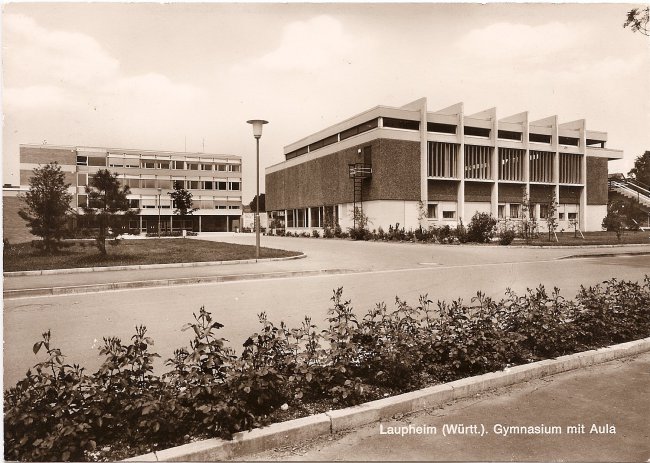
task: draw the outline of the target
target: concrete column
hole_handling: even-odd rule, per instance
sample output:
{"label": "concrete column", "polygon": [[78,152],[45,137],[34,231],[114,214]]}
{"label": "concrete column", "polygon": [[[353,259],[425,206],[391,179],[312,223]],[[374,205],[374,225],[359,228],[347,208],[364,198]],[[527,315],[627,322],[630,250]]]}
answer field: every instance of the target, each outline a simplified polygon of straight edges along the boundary
{"label": "concrete column", "polygon": [[581,231],[586,231],[587,215],[587,166],[586,135],[586,120],[581,120],[581,125],[579,129],[580,136],[579,143],[579,148],[581,155],[581,174],[580,176],[582,185],[579,202],[579,227]]}
{"label": "concrete column", "polygon": [[139,217],[140,232],[142,232],[143,224],[143,218],[141,214]]}
{"label": "concrete column", "polygon": [[523,123],[523,131],[522,133],[524,149],[524,157],[523,161],[524,169],[524,178],[526,195],[530,203],[530,171],[529,130],[529,126],[528,111],[525,114],[525,119]]}
{"label": "concrete column", "polygon": [[492,137],[493,147],[490,160],[491,164],[491,174],[493,181],[491,192],[491,214],[494,218],[498,218],[498,144],[498,134],[499,124],[495,108],[491,139]]}
{"label": "concrete column", "polygon": [[465,214],[464,199],[465,184],[464,175],[465,166],[464,159],[464,105],[462,102],[460,108],[458,116],[459,120],[458,125],[459,149],[456,175],[459,181],[457,196],[457,221],[459,224],[461,219],[466,226]]}
{"label": "concrete column", "polygon": [[198,216],[199,220],[199,232],[203,231],[202,230],[202,226],[201,215]]}
{"label": "concrete column", "polygon": [[553,116],[552,130],[551,143],[551,149],[554,153],[553,167],[553,171],[552,175],[555,191],[555,196],[558,206],[555,213],[555,218],[558,219],[559,217],[559,171],[560,162],[559,161],[559,138],[558,115]]}
{"label": "concrete column", "polygon": [[170,234],[173,230],[173,214],[171,214],[170,217]]}
{"label": "concrete column", "polygon": [[427,102],[426,98],[423,98],[420,106],[420,168],[421,190],[421,200],[426,206],[428,199],[428,184],[427,167],[428,159],[427,114]]}

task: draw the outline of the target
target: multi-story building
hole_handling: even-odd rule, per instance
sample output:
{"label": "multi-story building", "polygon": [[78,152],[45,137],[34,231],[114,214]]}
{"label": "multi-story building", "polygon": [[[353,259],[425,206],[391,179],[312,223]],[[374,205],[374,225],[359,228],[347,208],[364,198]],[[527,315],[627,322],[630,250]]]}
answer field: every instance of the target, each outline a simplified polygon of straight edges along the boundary
{"label": "multi-story building", "polygon": [[[91,176],[100,169],[106,169],[117,174],[120,182],[130,188],[129,200],[131,207],[140,211],[137,218],[129,223],[129,229],[143,232],[156,233],[160,224],[161,231],[186,229],[196,231],[233,231],[239,228],[242,211],[242,187],[241,156],[228,155],[88,147],[78,147],[43,145],[20,145],[20,187],[5,192],[5,202],[13,203],[12,197],[15,191],[25,190],[35,167],[56,161],[65,173],[65,181],[70,184],[70,192],[74,195],[71,207],[82,214],[82,206],[87,204],[86,186]],[[177,181],[193,194],[193,206],[199,209],[183,221],[174,212],[174,205],[169,195]],[[5,215],[12,212],[5,209]]]}
{"label": "multi-story building", "polygon": [[423,223],[433,226],[467,224],[475,212],[488,212],[501,221],[520,221],[524,213],[531,214],[544,230],[550,204],[554,204],[560,229],[600,230],[602,220],[606,213],[608,160],[622,159],[623,151],[606,148],[607,132],[587,130],[585,120],[559,123],[557,116],[531,121],[527,112],[499,119],[495,108],[465,116],[463,102],[437,111],[428,111],[425,98],[398,108],[378,106],[304,138],[284,148],[285,160],[266,169],[266,206],[272,218],[283,221],[288,229],[311,229],[338,222],[343,228],[352,226],[355,208],[361,209],[368,220],[370,229],[392,225],[414,229]]}

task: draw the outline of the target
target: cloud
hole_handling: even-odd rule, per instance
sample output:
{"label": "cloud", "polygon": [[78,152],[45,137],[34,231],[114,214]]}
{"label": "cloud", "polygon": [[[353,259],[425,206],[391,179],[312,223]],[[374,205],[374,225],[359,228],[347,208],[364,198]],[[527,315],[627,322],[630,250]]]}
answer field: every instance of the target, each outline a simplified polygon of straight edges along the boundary
{"label": "cloud", "polygon": [[582,27],[554,22],[534,26],[530,25],[499,22],[480,29],[472,30],[457,42],[457,46],[462,53],[481,56],[485,59],[537,61],[543,61],[553,58],[558,52],[572,50],[584,40],[585,32]]}
{"label": "cloud", "polygon": [[76,111],[121,106],[121,112],[150,107],[173,110],[172,106],[177,103],[190,104],[200,93],[197,88],[187,84],[174,82],[161,73],[153,72],[136,75],[125,75],[121,70],[119,60],[114,57],[95,39],[82,33],[46,29],[24,14],[8,14],[3,18],[5,107],[10,110],[47,110]]}
{"label": "cloud", "polygon": [[297,21],[287,24],[284,28],[280,44],[276,49],[249,63],[252,66],[258,66],[272,71],[301,72],[313,72],[338,66],[355,61],[360,52],[370,44],[366,39],[347,33],[341,22],[327,15],[320,15],[305,21]]}
{"label": "cloud", "polygon": [[6,86],[46,85],[50,84],[80,86],[105,82],[115,78],[119,70],[119,61],[108,54],[95,39],[80,33],[47,30],[39,25],[30,17],[20,14],[7,14],[4,18],[4,65]]}
{"label": "cloud", "polygon": [[3,97],[4,101],[4,105],[7,110],[20,107],[25,108],[32,108],[55,107],[65,104],[66,100],[65,94],[60,88],[52,86],[31,86],[19,88],[9,88],[5,89]]}

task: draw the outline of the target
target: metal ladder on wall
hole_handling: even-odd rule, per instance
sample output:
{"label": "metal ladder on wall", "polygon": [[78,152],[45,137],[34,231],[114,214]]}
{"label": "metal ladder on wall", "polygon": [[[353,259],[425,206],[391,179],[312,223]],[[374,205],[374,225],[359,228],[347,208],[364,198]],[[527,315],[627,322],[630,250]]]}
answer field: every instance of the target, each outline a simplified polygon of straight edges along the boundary
{"label": "metal ladder on wall", "polygon": [[370,178],[372,175],[372,169],[369,165],[361,163],[357,163],[353,164],[349,164],[349,178],[353,179],[353,225],[356,230],[357,226],[357,222],[363,211],[363,183],[366,178]]}

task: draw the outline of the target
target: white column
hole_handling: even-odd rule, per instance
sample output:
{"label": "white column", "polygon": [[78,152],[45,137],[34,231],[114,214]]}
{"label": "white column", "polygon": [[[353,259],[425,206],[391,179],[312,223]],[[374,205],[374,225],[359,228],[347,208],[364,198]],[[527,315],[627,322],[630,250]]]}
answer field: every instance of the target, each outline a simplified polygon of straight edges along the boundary
{"label": "white column", "polygon": [[459,224],[461,219],[466,226],[465,216],[464,197],[465,186],[464,173],[465,168],[464,157],[464,103],[461,103],[458,116],[459,118],[458,127],[459,147],[456,177],[459,178],[457,197],[457,220]]}
{"label": "white column", "polygon": [[579,143],[579,148],[581,155],[581,173],[580,178],[583,185],[580,191],[579,210],[579,227],[581,231],[586,231],[587,207],[587,162],[586,139],[586,122],[583,118],[581,122],[581,126],[579,129],[580,136]]}
{"label": "white column", "polygon": [[[526,195],[530,204],[530,166],[529,143],[529,127],[528,112],[526,112],[525,119],[523,123],[523,133],[522,133],[524,148],[524,155],[523,164],[524,168],[523,172],[524,176],[525,186]],[[535,215],[536,219],[538,217]]]}
{"label": "white column", "polygon": [[492,139],[493,145],[490,162],[491,164],[491,174],[493,181],[491,193],[491,213],[494,218],[498,218],[498,142],[498,131],[499,127],[496,109],[495,109],[492,132]]}
{"label": "white column", "polygon": [[553,170],[552,177],[555,190],[555,196],[557,204],[555,215],[556,221],[559,217],[559,172],[559,168],[560,164],[559,159],[559,138],[558,115],[553,116],[551,143],[551,149],[554,153],[553,166]]}

